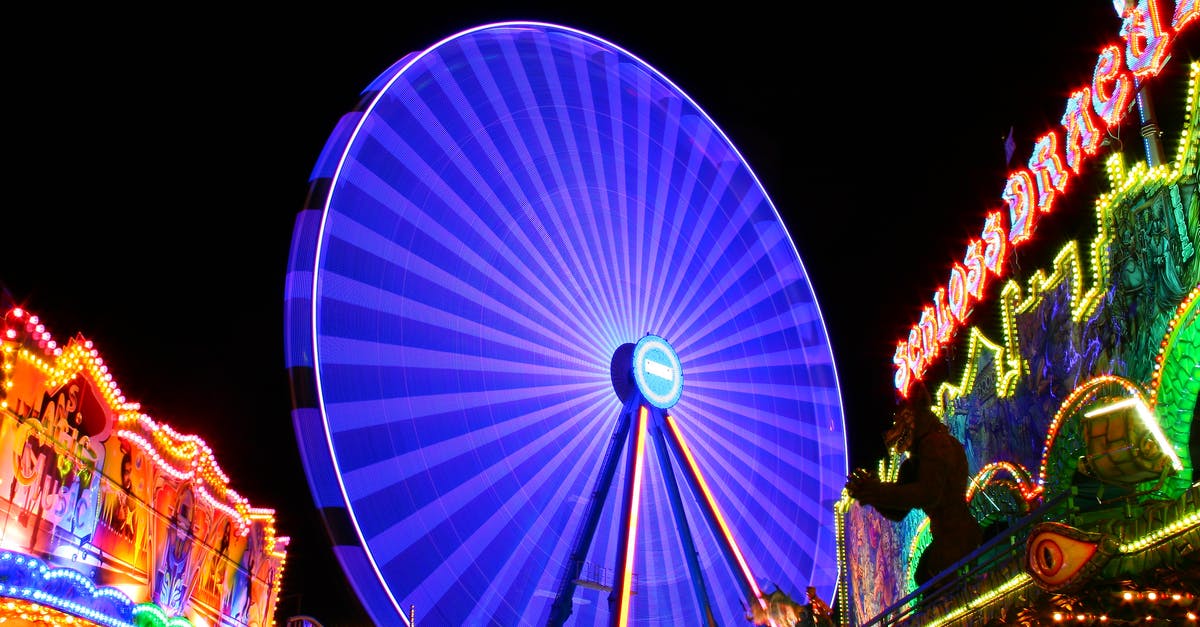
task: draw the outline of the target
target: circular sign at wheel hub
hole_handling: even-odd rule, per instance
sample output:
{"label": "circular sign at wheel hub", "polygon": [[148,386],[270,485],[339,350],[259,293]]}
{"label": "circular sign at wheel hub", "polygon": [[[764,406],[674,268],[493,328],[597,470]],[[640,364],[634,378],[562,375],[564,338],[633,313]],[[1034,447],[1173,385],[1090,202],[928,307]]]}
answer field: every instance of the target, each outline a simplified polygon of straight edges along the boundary
{"label": "circular sign at wheel hub", "polygon": [[679,357],[669,343],[661,337],[649,334],[638,341],[633,352],[633,371],[635,383],[645,400],[656,407],[666,409],[676,404],[682,394],[683,382]]}

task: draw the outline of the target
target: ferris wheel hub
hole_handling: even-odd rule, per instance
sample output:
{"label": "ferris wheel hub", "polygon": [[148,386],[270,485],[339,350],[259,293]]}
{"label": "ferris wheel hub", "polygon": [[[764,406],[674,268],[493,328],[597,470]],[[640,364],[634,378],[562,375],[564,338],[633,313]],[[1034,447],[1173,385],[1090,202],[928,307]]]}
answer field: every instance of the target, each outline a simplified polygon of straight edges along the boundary
{"label": "ferris wheel hub", "polygon": [[646,334],[635,346],[632,353],[632,370],[634,382],[643,398],[653,406],[663,409],[669,408],[676,404],[681,397],[683,382],[680,359],[670,343],[658,335]]}

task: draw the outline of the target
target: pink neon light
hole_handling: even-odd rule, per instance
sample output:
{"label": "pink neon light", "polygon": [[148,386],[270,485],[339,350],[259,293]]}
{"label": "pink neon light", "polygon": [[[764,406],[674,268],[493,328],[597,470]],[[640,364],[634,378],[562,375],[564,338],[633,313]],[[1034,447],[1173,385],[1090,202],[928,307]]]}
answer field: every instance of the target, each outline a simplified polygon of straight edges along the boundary
{"label": "pink neon light", "polygon": [[1166,54],[1173,39],[1174,33],[1163,26],[1158,0],[1138,0],[1137,4],[1127,4],[1120,33],[1121,37],[1126,40],[1125,59],[1126,64],[1136,77],[1141,78],[1157,75],[1162,70],[1167,58]]}
{"label": "pink neon light", "polygon": [[729,528],[724,520],[710,491],[687,445],[672,416],[668,414],[666,420],[676,440],[679,444],[711,510],[714,514],[725,538],[735,555],[745,579],[751,588],[756,599],[766,608],[766,601],[763,597],[749,568]]}
{"label": "pink neon light", "polygon": [[1063,192],[1069,180],[1068,172],[1059,154],[1058,141],[1058,134],[1054,131],[1049,131],[1039,138],[1036,143],[1028,163],[1029,169],[1036,183],[1037,190],[1036,205],[1039,211],[1043,213],[1049,213],[1052,209],[1055,197],[1058,192]]}
{"label": "pink neon light", "polygon": [[648,409],[644,406],[640,406],[637,429],[635,435],[635,448],[633,464],[633,481],[631,499],[631,509],[625,554],[623,558],[624,568],[618,606],[618,626],[625,627],[628,623],[629,601],[631,595],[633,564],[634,559],[640,500],[640,488],[643,471],[642,461],[645,442],[646,425],[648,418]]}
{"label": "pink neon light", "polygon": [[1121,67],[1121,49],[1113,43],[1103,49],[1097,61],[1093,76],[1092,105],[1096,113],[1110,126],[1118,125],[1133,96],[1134,87],[1131,75]]}

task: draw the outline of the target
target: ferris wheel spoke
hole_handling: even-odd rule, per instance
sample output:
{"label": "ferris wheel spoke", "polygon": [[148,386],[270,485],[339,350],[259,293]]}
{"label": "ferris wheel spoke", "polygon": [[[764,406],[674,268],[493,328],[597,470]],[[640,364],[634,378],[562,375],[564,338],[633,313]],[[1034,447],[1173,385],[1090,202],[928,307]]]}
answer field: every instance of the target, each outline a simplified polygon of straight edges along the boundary
{"label": "ferris wheel spoke", "polygon": [[[740,248],[731,246],[736,228],[743,223],[745,216],[724,214],[718,211],[722,194],[709,194],[705,199],[697,219],[685,225],[684,233],[690,243],[676,258],[676,276],[696,277],[697,280],[678,282],[666,301],[672,303],[670,315],[664,323],[664,328],[679,328],[684,326],[679,319],[694,319],[697,307],[696,299],[703,299],[715,289],[714,273],[718,272],[723,264],[730,262],[728,256]],[[728,185],[730,181],[726,177],[736,177],[741,173],[733,163],[727,163],[713,173],[716,185]],[[704,232],[705,226],[717,220],[724,221],[722,229],[716,236]],[[678,288],[686,288],[681,294]]]}
{"label": "ferris wheel spoke", "polygon": [[[508,460],[515,467],[526,467],[528,474],[517,473],[525,480],[519,488],[498,486],[495,482],[483,487],[488,492],[500,491],[507,499],[481,508],[471,502],[441,525],[452,524],[462,514],[468,515],[468,526],[455,525],[457,542],[443,545],[446,551],[427,577],[417,587],[430,597],[427,601],[431,606],[444,605],[440,598],[462,584],[481,591],[479,605],[460,607],[452,622],[470,623],[469,616],[479,614],[489,607],[498,611],[492,616],[504,623],[514,624],[523,617],[517,611],[522,590],[533,593],[530,586],[514,587],[530,574],[546,571],[552,553],[545,552],[540,543],[523,543],[517,552],[507,553],[510,542],[499,541],[518,533],[534,538],[542,537],[550,528],[551,520],[562,520],[563,514],[543,515],[546,507],[566,507],[566,495],[583,491],[588,469],[576,463],[579,458],[597,454],[598,444],[587,432],[565,422],[555,433],[548,433],[543,443],[559,449],[548,459],[530,446],[518,451]],[[412,560],[406,555],[420,548],[410,547],[405,553],[385,557],[389,567],[404,569]],[[497,466],[488,473],[505,481],[511,481],[512,470]],[[454,492],[476,490],[475,482],[466,482],[445,496],[453,496]],[[589,408],[589,412],[600,412],[604,409],[598,403]],[[452,505],[443,499],[438,499],[441,507]],[[477,518],[469,518],[471,513],[478,513]],[[477,500],[479,495],[468,495]]]}
{"label": "ferris wheel spoke", "polygon": [[[738,403],[697,392],[689,395],[688,407],[680,407],[676,413],[685,418],[690,418],[695,410],[704,416],[723,415],[742,415],[754,429],[761,429],[763,434],[760,438],[766,447],[783,445],[791,454],[785,455],[772,454],[772,457],[790,465],[797,476],[792,477],[793,481],[800,480],[802,475],[818,481],[836,481],[839,490],[846,476],[835,471],[830,471],[817,459],[805,453],[824,451],[831,456],[839,451],[841,434],[835,432],[826,424],[807,421],[798,421],[791,417],[771,415],[768,404],[759,409],[755,403]],[[701,425],[725,423],[699,418],[695,423]],[[811,411],[815,415],[820,415],[820,411]],[[796,490],[802,486],[795,485]]]}
{"label": "ferris wheel spoke", "polygon": [[[550,302],[563,302],[567,294],[578,292],[578,286],[567,286],[563,281],[577,275],[562,258],[547,254],[558,243],[549,238],[537,215],[550,215],[554,212],[532,213],[530,208],[547,201],[547,191],[536,184],[539,180],[529,163],[522,169],[494,161],[503,150],[513,151],[522,148],[529,135],[526,128],[518,128],[516,120],[509,120],[494,132],[477,123],[478,115],[470,108],[464,109],[471,114],[468,120],[451,125],[456,135],[442,134],[444,143],[456,139],[453,149],[447,148],[452,168],[444,166],[437,176],[454,176],[438,189],[456,197],[459,190],[475,190],[472,198],[449,198],[444,204],[449,208],[472,208],[468,213],[475,217],[488,213],[489,220],[475,221],[480,244],[490,247],[492,241],[510,242],[519,248],[503,247],[498,251],[506,262],[526,276],[532,295]],[[464,91],[464,86],[447,79],[439,83],[450,94],[444,99],[453,102],[479,101],[486,102],[501,95],[489,75],[475,76],[479,83],[470,86],[474,91]],[[475,164],[481,160],[508,174],[502,177],[503,184],[497,187],[489,186]],[[426,110],[430,106],[422,102],[422,118],[440,115]],[[477,230],[488,224],[495,225],[490,233]],[[590,315],[576,320],[586,328]],[[496,273],[503,277],[506,267],[495,267]],[[476,91],[482,92],[483,98],[467,98]],[[440,120],[450,119],[450,113],[442,113]],[[469,202],[477,196],[479,202]],[[523,211],[512,210],[523,206]]]}
{"label": "ferris wheel spoke", "polygon": [[[375,558],[385,570],[403,578],[422,577],[412,582],[423,591],[420,601],[432,604],[445,586],[453,583],[461,571],[463,559],[479,559],[488,553],[494,558],[479,565],[486,572],[510,557],[507,552],[501,560],[494,541],[498,534],[511,534],[514,528],[504,520],[515,516],[530,519],[539,515],[548,503],[560,503],[549,499],[552,494],[546,487],[562,489],[561,479],[572,476],[572,482],[565,484],[578,491],[581,479],[572,468],[572,452],[578,453],[589,445],[586,432],[573,430],[570,423],[565,423],[537,443],[518,450],[517,457],[528,457],[520,464],[498,465],[469,472],[475,479],[443,486],[441,496],[412,509],[401,509],[397,513],[412,512],[373,536],[377,541],[390,540],[387,551],[376,551]],[[511,485],[513,474],[521,475],[520,470],[528,471],[529,490],[516,489]],[[550,486],[542,472],[546,467],[563,470]],[[431,567],[424,575],[412,565],[426,563]],[[389,501],[394,506],[405,501],[396,499],[396,490]],[[417,538],[425,538],[433,544],[412,544]],[[460,608],[455,612],[464,615],[470,609]],[[420,486],[408,486],[409,493]]]}
{"label": "ferris wheel spoke", "polygon": [[[696,443],[692,450],[699,466],[703,468],[715,498],[727,503],[726,510],[739,519],[736,527],[743,530],[743,545],[749,549],[746,555],[747,561],[759,563],[773,572],[779,570],[775,556],[787,554],[788,548],[770,533],[764,522],[789,517],[800,516],[800,530],[819,528],[818,521],[804,512],[794,512],[783,507],[790,502],[789,492],[803,488],[803,481],[796,481],[793,472],[801,470],[780,459],[776,465],[756,465],[750,473],[751,466],[737,456],[769,443],[757,442],[744,431],[740,435],[726,430],[718,431],[708,427],[709,423],[693,419],[688,424],[695,424],[694,437],[689,437],[687,441]],[[796,543],[807,552],[815,549],[815,538],[802,534],[787,538],[788,543]],[[733,444],[742,439],[746,444]],[[812,566],[800,564],[803,569]]]}
{"label": "ferris wheel spoke", "polygon": [[[500,277],[470,282],[460,268],[448,267],[448,260],[458,258],[447,254],[435,257],[436,263],[395,247],[364,248],[363,243],[379,240],[361,236],[352,244],[345,240],[333,240],[325,253],[329,270],[326,281],[340,281],[327,286],[331,293],[344,294],[349,300],[325,300],[326,305],[331,307],[359,305],[364,308],[363,315],[385,316],[388,312],[417,310],[432,324],[444,326],[456,323],[459,328],[479,329],[478,319],[464,318],[463,313],[483,311],[498,317],[495,330],[501,332],[507,327],[524,339],[549,341],[557,337],[576,339],[565,345],[586,347],[589,343],[570,322],[581,317],[568,311],[552,311],[518,286]],[[360,324],[347,325],[343,333],[366,335],[373,327]],[[538,302],[523,311],[516,310],[511,304],[523,298]],[[420,301],[402,298],[406,290],[423,294]],[[325,320],[355,322],[354,317],[330,315]],[[346,231],[355,231],[351,225],[338,225]],[[363,267],[374,269],[367,277]],[[526,333],[525,329],[534,330],[536,334]]]}
{"label": "ferris wheel spoke", "polygon": [[[439,171],[421,161],[416,149],[384,127],[370,138],[380,152],[386,151],[393,161],[403,165],[389,167],[386,179],[358,161],[349,162],[347,176],[355,176],[353,186],[346,186],[345,193],[357,192],[365,195],[364,202],[353,218],[366,221],[385,239],[405,230],[416,229],[431,236],[419,240],[427,250],[401,250],[402,258],[423,254],[424,258],[442,260],[448,251],[454,251],[459,265],[468,265],[481,275],[524,280],[517,293],[532,292],[547,300],[556,300],[548,290],[557,279],[546,266],[537,267],[542,256],[538,244],[529,239],[520,216],[510,215],[507,207],[516,205],[496,196],[492,188],[474,182],[480,180],[478,172],[461,173],[467,166],[451,168],[441,164]],[[419,206],[398,191],[405,188],[420,187],[424,189]],[[403,210],[412,219],[403,221],[390,215],[392,207]],[[469,155],[457,150],[455,164]],[[384,211],[368,211],[375,202]]]}
{"label": "ferris wheel spoke", "polygon": [[[723,267],[711,275],[706,291],[696,294],[696,300],[686,302],[679,310],[687,315],[676,323],[694,343],[711,339],[712,330],[749,311],[770,303],[769,299],[783,291],[784,286],[774,280],[774,274],[764,274],[761,266],[765,259],[769,263],[768,246],[775,242],[764,242],[760,245],[753,244],[745,248],[734,247],[731,240],[717,244],[726,247],[728,259]],[[681,350],[689,344],[682,343]],[[730,224],[736,228],[742,224]],[[703,326],[695,327],[701,321]]]}
{"label": "ferris wheel spoke", "polygon": [[[574,96],[566,112],[580,127],[578,148],[587,155],[586,164],[580,171],[586,190],[610,190],[615,189],[611,183],[612,157],[621,153],[612,134],[603,130],[612,126],[613,120],[607,108],[607,82],[595,80],[595,67],[614,61],[615,56],[605,50],[593,51],[589,49],[572,57],[570,74],[580,79],[572,82]],[[610,191],[599,194],[583,194],[585,206],[592,209],[584,214],[589,236],[591,260],[597,269],[595,287],[599,296],[597,306],[604,310],[601,315],[611,319],[616,312],[625,311],[623,296],[615,265],[609,261],[617,258],[618,243],[613,230],[612,219],[618,204]]]}
{"label": "ferris wheel spoke", "polygon": [[[567,233],[558,217],[561,212],[541,209],[544,204],[564,201],[563,194],[579,187],[571,184],[575,179],[567,174],[555,159],[537,161],[530,156],[524,167],[516,171],[520,181],[519,189],[526,190],[529,196],[523,204],[529,220],[535,224],[544,217],[553,223],[538,229],[541,245],[535,253],[554,262],[555,272],[570,285],[556,282],[565,298],[590,289],[578,283],[578,278],[588,276],[574,246],[578,241],[575,237],[552,238],[549,233]],[[553,155],[559,150],[550,139],[549,132],[556,127],[556,122],[566,122],[566,116],[546,117],[541,112],[553,109],[556,103],[540,103],[535,100],[542,92],[529,89],[528,71],[537,69],[526,64],[509,64],[499,76],[488,76],[491,81],[510,79],[524,85],[526,89],[496,91],[493,99],[505,99],[507,109],[520,114],[506,117],[500,121],[506,132],[506,141],[524,155]],[[580,129],[572,129],[564,136],[573,139],[575,135],[587,132]],[[549,183],[543,180],[542,173],[552,174]],[[591,307],[590,301],[584,301],[580,306]]]}
{"label": "ferris wheel spoke", "polygon": [[[704,237],[704,224],[710,224],[717,207],[712,196],[705,196],[700,177],[710,166],[707,155],[685,136],[677,142],[677,149],[672,168],[664,169],[671,181],[670,188],[674,194],[654,208],[663,212],[665,224],[669,220],[670,226],[666,242],[663,246],[664,275],[691,276],[703,268],[693,268],[691,263],[697,259],[695,242]],[[669,329],[674,327],[666,318],[669,314],[678,314],[678,306],[659,308],[653,322],[654,328]],[[671,281],[663,298],[663,303],[678,303],[684,300],[679,294],[679,287],[689,285],[689,281]],[[721,186],[724,175],[731,175],[735,168],[730,167],[714,172],[710,183]],[[678,122],[671,128],[684,131],[683,123],[696,115],[677,113]],[[701,202],[694,202],[694,196],[701,196]]]}
{"label": "ferris wheel spoke", "polygon": [[[567,43],[567,50],[560,50],[549,44],[555,37],[539,43],[536,73],[540,85],[545,84],[545,89],[531,89],[526,93],[537,101],[537,111],[555,110],[559,115],[544,117],[545,131],[543,138],[543,147],[547,154],[561,154],[562,158],[549,164],[557,186],[570,191],[572,195],[563,202],[577,203],[584,211],[551,212],[550,217],[567,237],[560,243],[570,255],[574,267],[580,270],[575,275],[592,279],[586,289],[598,289],[604,285],[595,269],[595,259],[602,258],[589,244],[595,241],[585,229],[580,219],[580,214],[589,215],[602,209],[594,204],[590,195],[578,191],[597,188],[588,175],[597,169],[589,162],[606,152],[581,149],[581,145],[594,139],[595,126],[579,116],[584,109],[575,94],[587,86],[587,69],[576,64],[578,46]],[[551,79],[557,73],[560,80]]]}
{"label": "ferris wheel spoke", "polygon": [[[371,494],[398,481],[406,480],[426,466],[438,466],[462,456],[463,452],[495,442],[503,442],[525,430],[549,427],[568,417],[584,434],[600,428],[582,403],[594,401],[611,406],[611,400],[604,393],[585,393],[572,398],[577,402],[557,404],[539,408],[523,407],[517,418],[486,423],[482,422],[470,429],[452,433],[442,439],[433,436],[437,424],[453,420],[462,421],[462,413],[450,410],[429,416],[431,424],[423,430],[416,422],[406,438],[396,437],[391,456],[381,455],[373,461],[359,465],[349,465],[343,469],[343,475],[348,482],[353,482],[363,494]],[[380,437],[379,430],[367,431],[342,430],[334,433],[335,440],[349,440],[344,434],[356,434],[358,438],[367,440]],[[388,435],[398,430],[393,427]]]}

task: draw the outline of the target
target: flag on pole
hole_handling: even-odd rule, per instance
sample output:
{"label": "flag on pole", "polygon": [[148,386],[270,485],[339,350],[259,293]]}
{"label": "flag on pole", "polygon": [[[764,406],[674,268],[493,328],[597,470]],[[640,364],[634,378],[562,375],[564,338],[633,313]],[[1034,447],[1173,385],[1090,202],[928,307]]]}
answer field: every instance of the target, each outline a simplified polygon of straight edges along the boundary
{"label": "flag on pole", "polygon": [[1004,143],[1004,147],[1006,158],[1006,166],[1011,165],[1011,161],[1015,150],[1014,129],[1010,125],[1010,129]]}

